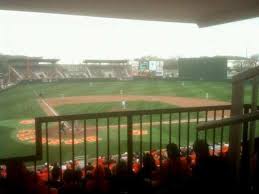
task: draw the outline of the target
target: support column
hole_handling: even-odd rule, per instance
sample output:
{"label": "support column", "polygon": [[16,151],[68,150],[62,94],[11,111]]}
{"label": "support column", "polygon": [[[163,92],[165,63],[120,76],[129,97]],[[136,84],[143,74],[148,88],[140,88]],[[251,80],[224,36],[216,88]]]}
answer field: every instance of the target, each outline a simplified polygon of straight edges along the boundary
{"label": "support column", "polygon": [[[233,168],[233,172],[237,182],[239,182],[240,176],[240,155],[241,147],[240,149],[241,143],[241,136],[242,124],[237,124],[230,126],[229,137],[229,153],[231,165]],[[231,116],[238,116],[243,114],[244,94],[244,84],[242,81],[232,82],[232,99]]]}

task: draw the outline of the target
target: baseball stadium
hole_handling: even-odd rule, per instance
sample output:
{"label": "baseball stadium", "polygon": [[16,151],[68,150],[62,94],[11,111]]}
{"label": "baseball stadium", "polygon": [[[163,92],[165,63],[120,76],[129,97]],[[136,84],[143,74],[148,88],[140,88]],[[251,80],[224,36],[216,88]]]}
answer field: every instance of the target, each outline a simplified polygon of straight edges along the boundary
{"label": "baseball stadium", "polygon": [[[163,194],[186,191],[196,192],[212,190],[220,192],[226,191],[230,192],[258,193],[258,155],[259,131],[258,92],[259,54],[248,56],[221,55],[190,57],[175,57],[167,58],[152,56],[144,56],[132,59],[91,58],[86,54],[85,59],[75,63],[64,63],[61,59],[48,57],[8,54],[0,54],[0,193],[44,194],[85,193],[116,193],[120,194],[143,193]],[[35,2],[13,5],[4,2],[3,6],[8,10],[15,10],[86,15],[132,19],[186,22],[197,23],[201,28],[257,16],[258,7],[256,3],[241,3],[231,4],[214,2],[215,7],[200,1],[195,6],[187,2],[183,3],[172,1],[179,8],[172,10],[166,8],[172,3],[152,2],[159,12],[155,13],[152,5],[148,10],[143,0],[137,10],[131,2],[124,4],[116,3],[124,9],[115,9],[113,4],[100,3],[65,3],[62,9],[58,3],[49,3],[45,1],[39,6]],[[85,5],[78,8],[79,4]]]}

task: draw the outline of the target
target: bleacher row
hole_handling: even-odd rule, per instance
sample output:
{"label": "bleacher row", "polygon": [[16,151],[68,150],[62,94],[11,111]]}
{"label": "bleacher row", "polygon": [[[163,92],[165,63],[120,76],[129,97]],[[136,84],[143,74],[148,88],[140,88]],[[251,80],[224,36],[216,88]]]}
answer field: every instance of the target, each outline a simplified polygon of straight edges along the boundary
{"label": "bleacher row", "polygon": [[160,159],[160,150],[155,150],[143,154],[142,163],[142,167],[140,164],[140,155],[135,152],[132,169],[131,171],[127,166],[127,153],[123,154],[120,160],[115,156],[108,159],[102,156],[84,166],[84,161],[67,162],[61,166],[56,162],[49,166],[45,165],[38,169],[36,173],[28,171],[22,163],[18,162],[12,162],[8,165],[7,170],[1,167],[0,193],[50,193],[54,194],[75,193],[154,193],[193,192],[217,192],[236,191],[237,188],[231,180],[233,180],[227,159],[228,151],[228,145],[221,146],[217,145],[214,153],[204,140],[199,140],[194,143],[189,156],[186,156],[186,148],[179,149],[177,145],[173,143],[167,145],[167,149],[162,150],[162,154]]}
{"label": "bleacher row", "polygon": [[11,75],[12,78],[19,81],[24,80],[48,80],[69,79],[87,79],[102,78],[125,79],[130,79],[130,70],[129,66],[123,65],[66,65],[60,65],[54,64],[56,65],[36,65],[29,68],[25,66],[14,66],[10,67]]}

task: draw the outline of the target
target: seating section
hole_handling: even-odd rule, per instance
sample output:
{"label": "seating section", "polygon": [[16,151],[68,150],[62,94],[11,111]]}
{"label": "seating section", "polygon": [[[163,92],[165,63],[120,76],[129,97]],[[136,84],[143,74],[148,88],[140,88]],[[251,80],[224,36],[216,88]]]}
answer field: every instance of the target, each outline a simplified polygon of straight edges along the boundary
{"label": "seating section", "polygon": [[25,80],[38,80],[47,81],[67,79],[97,79],[95,78],[102,79],[129,79],[130,77],[129,73],[130,69],[130,66],[122,65],[60,65],[54,64],[48,65],[50,64],[44,65],[35,65],[30,67],[18,65],[10,67],[10,73],[11,81],[14,82]]}
{"label": "seating section", "polygon": [[[127,153],[121,155],[120,161],[116,154],[109,159],[101,155],[98,159],[88,159],[86,166],[84,161],[77,160],[73,162],[70,161],[60,165],[56,162],[49,166],[45,165],[41,167],[36,172],[31,172],[20,162],[11,161],[6,167],[1,166],[0,193],[61,193],[59,194],[68,193],[162,193],[185,192],[204,192],[211,191],[216,192],[229,191],[233,192],[237,188],[234,184],[229,165],[227,159],[228,145],[214,147],[214,153],[212,149],[204,140],[197,140],[189,150],[191,154],[187,155],[187,147],[182,147],[179,149],[177,145],[173,143],[167,145],[167,148],[162,150],[155,150],[143,153],[142,158],[138,153],[134,153],[133,168],[129,170],[127,166]],[[162,153],[160,158],[160,152]]]}

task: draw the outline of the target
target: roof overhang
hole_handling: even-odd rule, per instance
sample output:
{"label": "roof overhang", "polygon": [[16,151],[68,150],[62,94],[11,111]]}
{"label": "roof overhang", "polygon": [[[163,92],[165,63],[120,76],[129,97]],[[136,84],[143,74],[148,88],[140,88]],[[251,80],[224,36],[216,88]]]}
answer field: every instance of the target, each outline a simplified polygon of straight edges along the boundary
{"label": "roof overhang", "polygon": [[5,0],[0,0],[0,9],[5,10],[11,10],[24,11],[39,12],[56,13],[78,15],[105,17],[116,18],[135,19],[144,20],[161,21],[176,22],[195,23],[202,27],[225,23],[235,21],[251,18],[259,16],[259,0],[72,0]]}
{"label": "roof overhang", "polygon": [[116,64],[126,63],[129,61],[127,60],[98,60],[92,59],[94,60],[90,59],[91,60],[87,59],[82,62],[84,63],[94,63],[98,64],[102,63],[106,63],[113,64],[111,63]]}
{"label": "roof overhang", "polygon": [[60,60],[58,59],[45,59],[41,57],[31,57],[19,55],[1,55],[0,53],[0,62],[16,63],[17,62],[35,62],[40,63],[38,62],[51,63],[56,63]]}

